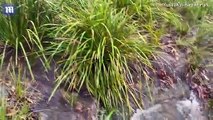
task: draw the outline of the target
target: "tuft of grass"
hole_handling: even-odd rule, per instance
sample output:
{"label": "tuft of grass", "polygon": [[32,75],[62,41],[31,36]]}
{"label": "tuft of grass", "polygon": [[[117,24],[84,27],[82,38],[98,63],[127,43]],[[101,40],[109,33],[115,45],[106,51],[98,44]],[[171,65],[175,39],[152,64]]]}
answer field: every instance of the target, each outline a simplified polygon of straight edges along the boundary
{"label": "tuft of grass", "polygon": [[[135,97],[134,91],[130,85],[133,81],[131,77],[127,78],[127,76],[131,76],[131,74],[129,70],[128,61],[137,60],[141,61],[147,66],[151,67],[149,56],[151,56],[155,45],[148,42],[141,37],[140,36],[136,29],[138,24],[128,23],[131,18],[128,14],[127,16],[125,9],[117,10],[108,0],[75,0],[71,1],[65,0],[61,5],[61,13],[57,15],[60,18],[61,22],[57,24],[49,24],[53,30],[56,39],[51,43],[52,45],[48,50],[52,56],[52,57],[57,56],[60,69],[60,74],[57,78],[55,88],[52,95],[53,95],[57,88],[65,83],[68,89],[74,89],[80,92],[82,87],[87,88],[90,94],[96,97],[108,109],[117,108],[120,106],[127,106],[131,109],[130,102],[131,96],[139,107],[140,104]],[[132,34],[136,34],[136,37],[131,37]]]}
{"label": "tuft of grass", "polygon": [[[201,64],[205,57],[210,56],[211,58],[212,54],[212,49],[213,43],[211,42],[213,37],[212,35],[213,31],[212,27],[212,17],[211,17],[213,13],[211,3],[212,5],[212,1],[204,0],[201,1],[197,0],[176,0],[172,1],[166,0],[162,0],[159,2],[165,6],[166,6],[171,10],[175,12],[180,14],[182,19],[184,20],[186,26],[188,26],[187,31],[184,32],[192,33],[190,38],[186,36],[182,36],[181,40],[177,40],[177,44],[185,47],[190,49],[191,50],[189,59],[189,63],[191,66],[193,70],[202,66]],[[172,5],[176,5],[177,6],[172,6]]]}
{"label": "tuft of grass", "polygon": [[2,120],[6,120],[6,102],[5,98],[0,98],[0,119]]}
{"label": "tuft of grass", "polygon": [[[125,9],[126,14],[131,17],[131,18],[129,22],[131,23],[138,24],[138,28],[137,29],[139,33],[143,33],[141,34],[150,38],[149,39],[156,44],[159,44],[159,38],[166,32],[172,28],[174,29],[175,28],[178,30],[182,31],[186,31],[187,29],[182,23],[181,16],[177,14],[178,13],[173,10],[169,9],[162,5],[161,5],[159,1],[151,0],[111,0],[112,3],[115,8],[119,11],[122,9]],[[165,28],[168,28],[166,31]]]}
{"label": "tuft of grass", "polygon": [[36,0],[0,0],[0,4],[13,4],[15,7],[15,14],[10,16],[7,16],[3,14],[0,14],[0,26],[4,26],[5,27],[0,27],[0,44],[2,48],[3,46],[3,51],[1,51],[1,66],[5,61],[5,59],[10,59],[10,58],[15,61],[16,66],[20,63],[21,59],[25,61],[32,77],[33,77],[30,64],[29,57],[31,58],[41,56],[45,59],[44,53],[44,49],[42,45],[42,37],[44,33],[40,29],[41,25],[50,21],[48,16],[46,15],[49,15],[47,7],[45,5],[45,1],[43,0],[42,1]]}
{"label": "tuft of grass", "polygon": [[[212,7],[213,1],[209,0],[175,0],[171,1],[167,0],[161,0],[161,3],[181,14],[182,17],[184,21],[188,23],[190,26],[202,23],[205,18],[203,18],[207,15],[212,15],[213,13],[212,8],[213,10],[213,5]],[[174,5],[176,6],[171,6]]]}
{"label": "tuft of grass", "polygon": [[23,105],[19,110],[17,114],[12,117],[12,119],[16,120],[20,120],[27,119],[30,114],[30,110],[28,104],[27,103],[23,103]]}
{"label": "tuft of grass", "polygon": [[[195,27],[188,30],[192,33],[192,36],[190,38],[186,36],[181,39],[177,41],[177,44],[185,47],[190,49],[191,50],[190,55],[188,61],[189,59],[189,64],[191,65],[192,69],[192,70],[196,70],[195,69],[203,66],[202,64],[205,59],[213,57],[213,53],[212,55],[213,49],[212,50],[213,45],[213,41],[212,43],[213,37],[213,26],[210,14],[205,14],[201,16],[203,19],[201,23],[198,23],[192,27]],[[206,66],[208,66],[207,64]]]}
{"label": "tuft of grass", "polygon": [[22,66],[19,65],[16,69],[14,65],[10,65],[12,68],[13,69],[9,71],[10,76],[12,81],[14,82],[15,86],[15,91],[16,95],[18,98],[22,98],[24,96],[24,92],[25,90],[23,84],[24,81],[22,80],[23,78],[22,74],[23,76],[23,71]]}
{"label": "tuft of grass", "polygon": [[[22,67],[18,68],[15,68],[13,63],[7,68],[6,67],[4,73],[0,73],[1,79],[0,80],[1,88],[3,85],[3,89],[5,87],[8,94],[5,95],[4,98],[0,98],[0,119],[3,120],[19,120],[32,119],[36,119],[37,117],[35,114],[30,111],[30,108],[34,105],[36,101],[39,101],[40,97],[35,91],[29,91],[29,87],[26,83],[29,81],[24,80],[22,75],[24,74],[22,70]],[[34,95],[38,96],[35,100],[32,96]]]}
{"label": "tuft of grass", "polygon": [[115,114],[116,112],[116,110],[114,109],[109,112],[108,113],[108,114],[105,113],[107,112],[103,110],[101,111],[100,112],[100,116],[98,118],[101,120],[112,120],[114,112]]}

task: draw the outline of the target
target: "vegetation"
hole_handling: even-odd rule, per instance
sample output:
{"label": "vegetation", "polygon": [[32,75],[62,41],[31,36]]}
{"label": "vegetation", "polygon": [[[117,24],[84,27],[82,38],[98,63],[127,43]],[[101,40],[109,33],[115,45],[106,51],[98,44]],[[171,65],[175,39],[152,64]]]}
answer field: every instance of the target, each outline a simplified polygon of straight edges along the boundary
{"label": "vegetation", "polygon": [[[34,113],[33,114],[30,110],[30,106],[35,102],[33,101],[39,101],[39,94],[38,94],[30,88],[29,87],[26,83],[28,81],[24,73],[20,73],[22,68],[20,65],[17,71],[18,71],[16,74],[16,69],[13,63],[8,65],[8,69],[5,73],[0,73],[1,80],[0,78],[0,88],[1,86],[0,96],[1,100],[0,105],[0,119],[2,120],[6,120],[10,119],[15,120],[22,120],[27,118],[29,119],[33,119],[35,118]],[[12,80],[10,81],[6,81],[6,79]],[[38,97],[34,98],[33,97],[34,95]]]}
{"label": "vegetation", "polygon": [[32,77],[33,77],[33,74],[31,70],[31,64],[29,59],[33,57],[43,56],[44,58],[44,49],[42,43],[42,39],[44,32],[45,31],[40,30],[40,26],[51,21],[51,17],[48,12],[48,8],[47,10],[45,6],[45,1],[30,0],[1,0],[0,3],[1,4],[5,3],[10,4],[10,3],[15,5],[16,6],[15,10],[15,14],[11,16],[5,16],[4,14],[0,14],[0,26],[2,26],[0,29],[0,40],[1,38],[0,44],[2,49],[1,60],[1,65],[2,67],[5,57],[7,58],[5,59],[13,59],[15,62],[16,67],[17,65],[21,63],[19,62],[21,59],[25,61],[27,65]]}
{"label": "vegetation", "polygon": [[150,65],[148,56],[152,54],[153,48],[150,44],[138,38],[130,38],[130,35],[136,33],[135,29],[135,25],[128,23],[130,17],[126,15],[123,9],[118,12],[106,1],[97,2],[86,0],[82,1],[77,1],[67,2],[63,4],[62,9],[65,11],[58,15],[63,22],[54,26],[56,32],[55,37],[63,38],[63,41],[55,41],[52,49],[56,48],[51,55],[57,55],[61,58],[59,61],[62,66],[61,75],[58,77],[56,89],[62,83],[68,84],[69,88],[80,90],[84,85],[90,93],[103,102],[104,106],[109,107],[121,105],[130,104],[128,100],[129,94],[133,94],[129,87],[126,77],[130,74],[129,69],[127,65],[127,61],[132,60],[142,60],[145,64]]}
{"label": "vegetation", "polygon": [[[119,107],[127,108],[130,113],[132,110],[131,105],[134,104],[141,108],[143,107],[141,102],[137,96],[137,92],[133,88],[134,81],[132,76],[130,62],[141,63],[145,67],[152,68],[151,60],[154,58],[160,47],[160,38],[165,34],[174,30],[181,34],[178,44],[192,49],[192,55],[189,60],[193,67],[197,68],[201,62],[204,55],[209,55],[212,50],[212,44],[201,48],[199,47],[208,38],[212,38],[212,6],[182,7],[175,7],[167,6],[172,3],[167,0],[162,0],[158,1],[152,0],[50,0],[0,0],[0,4],[13,4],[16,6],[14,15],[8,16],[0,13],[0,51],[1,69],[8,61],[6,60],[10,58],[14,71],[10,72],[14,81],[17,95],[19,99],[24,93],[21,77],[25,70],[25,68],[18,70],[18,74],[14,69],[20,68],[24,65],[27,65],[27,70],[31,75],[32,79],[35,79],[31,67],[35,58],[41,59],[46,69],[49,69],[49,61],[56,60],[57,68],[57,72],[55,88],[52,93],[51,98],[59,87],[63,87],[68,90],[81,92],[85,89],[100,102],[107,111],[106,119],[109,119]],[[184,35],[194,28],[199,28],[196,38],[189,38]],[[1,106],[0,116],[6,115],[4,99]],[[20,115],[28,112],[28,106],[24,106],[23,113],[20,109]],[[193,3],[193,1],[179,0],[178,3]],[[196,1],[196,3],[201,4],[206,3],[210,6],[211,2]],[[143,71],[145,75],[147,71]]]}

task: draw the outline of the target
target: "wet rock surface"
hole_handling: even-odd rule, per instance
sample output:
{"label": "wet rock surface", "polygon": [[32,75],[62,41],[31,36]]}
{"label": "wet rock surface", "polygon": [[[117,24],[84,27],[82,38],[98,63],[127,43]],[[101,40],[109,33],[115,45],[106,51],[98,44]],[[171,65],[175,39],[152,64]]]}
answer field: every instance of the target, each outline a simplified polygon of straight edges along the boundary
{"label": "wet rock surface", "polygon": [[209,114],[204,111],[204,107],[203,105],[196,96],[193,91],[190,90],[185,83],[179,83],[173,86],[173,88],[160,90],[161,89],[156,89],[152,99],[153,99],[154,102],[147,104],[147,100],[145,104],[148,105],[144,110],[141,110],[137,109],[131,118],[131,120],[180,120],[206,120],[211,119],[205,114]]}
{"label": "wet rock surface", "polygon": [[[193,73],[190,73],[189,69],[188,56],[187,50],[183,50],[176,48],[178,47],[175,43],[176,37],[173,35],[168,35],[163,37],[161,42],[164,45],[162,51],[158,56],[152,63],[154,66],[155,72],[148,72],[150,77],[151,75],[154,82],[153,83],[154,85],[150,88],[148,86],[144,86],[144,92],[145,96],[143,96],[144,110],[136,109],[134,113],[131,118],[131,120],[213,120],[212,114],[212,110],[206,106],[207,100],[212,99],[210,94],[213,93],[212,90],[213,76],[213,71],[212,67],[205,68],[203,69],[197,70]],[[203,85],[196,83],[196,79],[197,75],[202,81]],[[211,56],[203,61],[207,60],[208,64],[213,62],[210,62]],[[152,97],[149,96],[150,93]]]}
{"label": "wet rock surface", "polygon": [[66,100],[63,94],[65,91],[62,89],[58,89],[50,100],[48,99],[51,95],[54,88],[55,75],[54,72],[55,68],[54,67],[54,63],[52,62],[51,68],[48,72],[44,72],[44,68],[42,66],[41,62],[38,60],[33,68],[33,73],[34,71],[36,81],[35,88],[39,90],[42,94],[42,98],[32,109],[33,112],[38,114],[40,120],[95,120],[97,112],[96,102],[91,96],[87,96],[86,98],[83,96],[77,96],[76,99],[75,104],[74,102],[73,106]]}
{"label": "wet rock surface", "polygon": [[202,106],[198,101],[193,92],[191,92],[190,98],[178,99],[169,99],[165,100],[162,102],[154,105],[144,110],[141,110],[137,109],[133,116],[132,115],[131,120],[171,120],[206,120],[210,119],[205,115],[203,109],[202,111]]}

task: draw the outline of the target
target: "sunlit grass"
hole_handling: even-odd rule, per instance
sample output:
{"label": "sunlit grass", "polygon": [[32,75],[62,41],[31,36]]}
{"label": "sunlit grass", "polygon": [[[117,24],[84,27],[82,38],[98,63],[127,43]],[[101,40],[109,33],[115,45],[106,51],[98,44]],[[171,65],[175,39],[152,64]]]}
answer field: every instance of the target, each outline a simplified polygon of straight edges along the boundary
{"label": "sunlit grass", "polygon": [[[82,87],[86,87],[89,92],[104,104],[105,107],[109,109],[120,106],[127,106],[131,109],[129,98],[133,97],[137,105],[141,105],[136,99],[133,91],[130,86],[132,80],[127,78],[127,76],[132,76],[129,70],[128,61],[135,60],[139,60],[148,66],[151,67],[149,56],[151,56],[155,46],[143,39],[137,32],[137,24],[130,24],[129,21],[131,17],[125,14],[125,9],[122,9],[118,12],[109,2],[100,0],[96,1],[73,1],[65,1],[62,5],[62,11],[59,16],[62,22],[58,24],[52,24],[52,27],[55,28],[55,41],[50,44],[54,45],[50,47],[49,52],[52,52],[52,56],[56,55],[60,57],[59,63],[61,69],[60,74],[57,79],[57,84],[55,89],[53,92],[62,84],[66,84],[70,89],[74,89],[80,91]],[[135,37],[131,37],[132,33],[137,35]]]}

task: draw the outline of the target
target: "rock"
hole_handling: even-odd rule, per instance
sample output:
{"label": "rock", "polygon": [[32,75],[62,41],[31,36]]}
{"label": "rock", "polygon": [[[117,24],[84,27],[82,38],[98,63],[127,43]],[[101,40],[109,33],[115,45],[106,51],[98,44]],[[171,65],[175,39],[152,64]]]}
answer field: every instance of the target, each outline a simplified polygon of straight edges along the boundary
{"label": "rock", "polygon": [[157,111],[161,109],[163,107],[159,104],[155,105],[154,106],[150,108],[145,111],[145,110],[142,111],[138,109],[135,111],[137,111],[133,116],[131,119],[132,120],[154,120],[158,118],[158,119],[162,117],[161,115],[157,114]]}
{"label": "rock", "polygon": [[[34,110],[35,113],[36,111],[39,115],[40,120],[96,120],[97,116],[96,117],[97,113],[96,103],[93,99],[87,98],[89,100],[85,100],[81,98],[79,98],[77,103],[80,104],[81,104],[81,111],[76,111],[73,107],[73,109],[65,109],[61,107],[63,106],[55,106],[55,108],[54,109],[54,104],[51,104],[51,106],[46,106],[46,110],[45,108],[38,110]],[[41,102],[40,104],[42,104]],[[69,107],[71,108],[71,106]]]}
{"label": "rock", "polygon": [[[36,82],[35,88],[41,93],[43,97],[41,101],[40,101],[36,104],[32,110],[34,113],[38,113],[41,120],[96,120],[97,111],[97,103],[89,94],[88,96],[72,94],[71,91],[66,91],[66,95],[68,93],[75,103],[72,105],[68,102],[70,102],[65,96],[65,91],[64,89],[59,87],[55,92],[50,101],[48,101],[49,98],[55,86],[55,72],[54,74],[55,68],[55,63],[51,62],[49,71],[44,71],[44,68],[40,60],[37,60],[34,65],[33,68],[33,72],[35,76]],[[76,98],[76,100],[73,99]]]}
{"label": "rock", "polygon": [[163,88],[155,87],[153,90],[153,98],[155,102],[155,103],[159,103],[165,101],[165,100],[176,99],[188,98],[190,93],[189,87],[186,85],[187,84],[181,81],[178,81],[177,84],[174,84],[173,87],[167,88]]}
{"label": "rock", "polygon": [[157,104],[150,108],[149,109],[140,111],[141,110],[137,110],[137,114],[132,116],[131,120],[166,120],[164,119],[169,120],[184,120],[184,118],[182,116],[175,107],[175,105],[173,104],[174,103],[169,101],[161,104]]}
{"label": "rock", "polygon": [[191,92],[190,97],[190,99],[182,100],[177,102],[176,105],[177,110],[182,114],[183,117],[184,115],[184,119],[191,120],[207,120],[207,117],[204,116],[204,112],[201,109],[202,107],[199,102],[198,102],[196,97],[193,92]]}
{"label": "rock", "polygon": [[137,109],[136,114],[135,112],[131,118],[131,120],[170,120],[207,120],[207,117],[203,115],[203,111],[201,111],[201,106],[197,100],[195,99],[197,99],[193,93],[191,91],[190,98],[188,99],[183,100],[179,100],[177,101],[176,99],[166,100],[163,102],[159,104],[156,104],[148,109],[142,110]]}
{"label": "rock", "polygon": [[0,84],[0,98],[6,98],[8,96],[8,92],[5,86]]}
{"label": "rock", "polygon": [[188,85],[184,82],[180,80],[177,80],[177,83],[172,85],[172,87],[167,87],[153,86],[149,86],[150,88],[147,87],[147,88],[144,87],[142,99],[143,99],[143,108],[146,109],[150,108],[151,107],[156,104],[161,103],[167,100],[175,99],[176,100],[180,100],[184,98],[189,98],[190,94],[190,89]]}
{"label": "rock", "polygon": [[[163,72],[164,70],[166,74],[167,75],[174,80],[173,84],[170,86],[163,86],[163,87],[158,84],[155,84],[150,88],[147,87],[143,92],[143,97],[144,110],[140,110],[138,108],[131,118],[131,120],[208,120],[208,115],[205,115],[205,112],[202,101],[196,100],[198,99],[193,93],[190,89],[190,86],[188,85],[188,81],[186,81],[187,67],[187,63],[185,57],[183,53],[179,53],[179,59],[175,59],[170,55],[166,53],[165,54],[161,54],[159,58],[154,63],[153,61],[154,66],[157,71],[163,68]],[[151,75],[154,82],[159,81],[159,77],[157,76]],[[212,77],[210,72],[213,70],[208,70],[208,74],[207,76],[211,79],[209,79],[211,82]],[[150,95],[148,94],[152,94],[152,98],[146,96]],[[209,117],[211,117],[210,114]],[[150,91],[147,90],[149,89]]]}
{"label": "rock", "polygon": [[44,111],[39,113],[39,119],[42,120],[85,120],[80,114],[72,112],[61,112],[53,110],[46,110]]}
{"label": "rock", "polygon": [[[35,112],[39,114],[41,120],[96,120],[97,112],[98,111],[96,105],[97,107],[97,102],[90,96],[85,97],[79,96],[77,97],[76,101],[73,106],[69,103],[66,101],[61,92],[60,93],[58,89],[53,97],[48,103],[47,100],[48,99],[44,99],[37,104],[34,109],[33,112]],[[46,97],[48,97],[47,95]]]}

